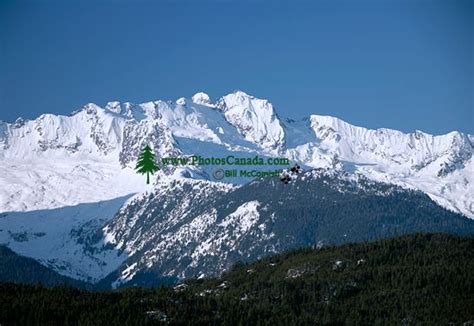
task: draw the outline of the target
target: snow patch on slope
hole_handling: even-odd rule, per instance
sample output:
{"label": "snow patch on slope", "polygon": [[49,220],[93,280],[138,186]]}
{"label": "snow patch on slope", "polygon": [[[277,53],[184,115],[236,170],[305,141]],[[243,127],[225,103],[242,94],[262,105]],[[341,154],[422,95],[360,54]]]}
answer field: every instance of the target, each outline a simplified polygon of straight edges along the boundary
{"label": "snow patch on slope", "polygon": [[214,236],[208,239],[197,247],[191,255],[192,259],[191,266],[196,266],[200,259],[204,256],[226,255],[226,252],[230,250],[234,250],[237,242],[258,222],[260,216],[257,209],[260,205],[258,201],[252,201],[243,204],[236,209],[236,211],[230,214],[217,224],[217,232],[214,233]]}
{"label": "snow patch on slope", "polygon": [[60,160],[53,162],[43,159],[39,159],[34,162],[29,161],[19,162],[0,161],[0,184],[4,185],[0,189],[0,212],[29,211],[48,209],[113,199],[133,193],[141,192],[151,187],[146,185],[142,176],[138,175],[131,169],[121,169],[118,164],[83,161]]}
{"label": "snow patch on slope", "polygon": [[93,282],[99,280],[117,268],[127,258],[128,254],[104,247],[104,243],[100,237],[96,239],[91,238],[102,224],[110,220],[129,196],[125,196],[106,201],[58,208],[57,209],[4,213],[0,214],[0,244],[4,244],[19,254],[36,259],[44,265],[51,268],[61,274],[74,278]]}

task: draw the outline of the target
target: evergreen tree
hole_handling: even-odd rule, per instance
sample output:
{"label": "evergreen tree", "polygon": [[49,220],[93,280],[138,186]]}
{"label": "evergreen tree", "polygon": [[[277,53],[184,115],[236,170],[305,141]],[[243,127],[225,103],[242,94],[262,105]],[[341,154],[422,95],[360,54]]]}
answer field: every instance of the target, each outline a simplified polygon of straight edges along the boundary
{"label": "evergreen tree", "polygon": [[154,174],[157,170],[158,172],[159,168],[156,164],[155,160],[155,156],[152,150],[149,145],[146,145],[143,150],[139,157],[135,168],[138,173],[147,175],[147,184],[149,184],[149,173]]}

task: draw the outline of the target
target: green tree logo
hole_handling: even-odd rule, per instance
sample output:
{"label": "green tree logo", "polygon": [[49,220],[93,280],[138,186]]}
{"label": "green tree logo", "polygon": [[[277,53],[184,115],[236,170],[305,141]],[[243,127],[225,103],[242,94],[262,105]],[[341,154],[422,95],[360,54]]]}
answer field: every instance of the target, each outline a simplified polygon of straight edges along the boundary
{"label": "green tree logo", "polygon": [[147,175],[147,184],[149,184],[149,177],[150,173],[153,174],[157,171],[159,170],[159,168],[156,164],[155,160],[155,156],[152,150],[149,145],[146,145],[142,151],[142,152],[138,158],[138,160],[135,169],[138,173]]}

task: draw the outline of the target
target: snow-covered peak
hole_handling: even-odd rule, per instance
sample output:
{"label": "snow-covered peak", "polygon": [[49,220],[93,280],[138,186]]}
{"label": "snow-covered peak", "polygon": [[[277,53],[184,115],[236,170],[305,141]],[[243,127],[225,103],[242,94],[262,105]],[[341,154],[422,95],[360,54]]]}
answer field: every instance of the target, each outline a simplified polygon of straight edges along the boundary
{"label": "snow-covered peak", "polygon": [[140,104],[136,104],[128,102],[121,103],[117,101],[108,102],[105,106],[105,110],[108,112],[112,112],[121,116],[128,119],[132,119],[136,121],[147,120],[151,120],[156,119],[158,109],[163,102],[164,101],[145,102]]}
{"label": "snow-covered peak", "polygon": [[121,114],[122,110],[120,103],[121,102],[115,101],[111,101],[106,104],[105,109],[106,109],[112,112],[119,114]]}
{"label": "snow-covered peak", "polygon": [[215,105],[212,104],[210,99],[209,95],[203,92],[198,92],[192,96],[192,102],[201,105],[214,107]]}
{"label": "snow-covered peak", "polygon": [[223,111],[227,121],[237,128],[247,141],[251,141],[267,149],[277,149],[283,146],[285,134],[279,119],[271,103],[265,99],[259,99],[247,94],[242,91],[236,91],[223,97],[219,100],[218,107]]}
{"label": "snow-covered peak", "polygon": [[[353,127],[358,128],[338,118],[330,116],[324,116],[320,115],[312,114],[309,119],[314,130],[315,129],[319,127],[330,127],[334,129],[335,130],[347,130],[353,128]],[[360,129],[364,129],[366,128],[362,128]]]}
{"label": "snow-covered peak", "polygon": [[267,100],[263,100],[257,99],[253,96],[246,93],[240,90],[237,90],[227,95],[222,97],[219,101],[218,106],[224,111],[234,107],[239,107],[244,108],[250,106],[251,102],[254,100],[262,101],[264,102],[268,102]]}
{"label": "snow-covered peak", "polygon": [[[26,121],[21,117],[20,117],[15,120],[15,122],[11,125],[15,128],[19,128],[22,127],[25,123]],[[0,121],[0,125],[2,122],[3,121]]]}
{"label": "snow-covered peak", "polygon": [[405,165],[410,168],[422,168],[443,156],[461,152],[467,153],[468,159],[472,154],[473,148],[468,136],[459,132],[453,132],[443,135],[436,136],[417,130],[412,133],[405,133],[395,130],[383,128],[377,129],[370,129],[354,126],[340,119],[328,116],[310,115],[311,127],[321,143],[321,147],[328,149],[334,149],[343,159],[353,162],[367,161],[368,157],[372,161],[391,163],[398,165]]}
{"label": "snow-covered peak", "polygon": [[185,106],[186,104],[186,99],[183,97],[180,98],[176,100],[176,104],[180,106]]}

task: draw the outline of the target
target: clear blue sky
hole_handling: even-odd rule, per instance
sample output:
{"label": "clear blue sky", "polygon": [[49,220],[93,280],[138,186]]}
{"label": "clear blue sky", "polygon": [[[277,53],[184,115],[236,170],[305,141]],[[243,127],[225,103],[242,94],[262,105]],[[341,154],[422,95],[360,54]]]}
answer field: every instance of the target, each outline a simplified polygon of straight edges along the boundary
{"label": "clear blue sky", "polygon": [[241,89],[256,96],[270,99],[281,116],[297,118],[314,113],[336,116],[354,124],[372,128],[385,127],[408,131],[417,129],[436,134],[457,130],[474,133],[473,32],[474,1],[449,0],[313,1],[179,1],[130,2],[116,1],[22,1],[0,0],[0,120],[13,121],[17,117],[34,118],[45,112],[67,114],[90,101],[102,105],[111,100],[141,102],[158,99],[173,100],[203,90],[215,99],[236,89]]}

